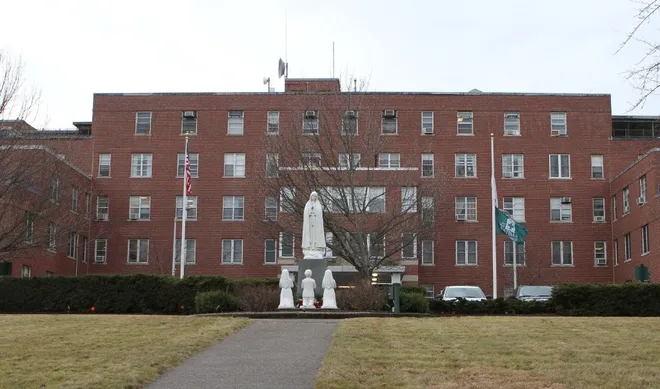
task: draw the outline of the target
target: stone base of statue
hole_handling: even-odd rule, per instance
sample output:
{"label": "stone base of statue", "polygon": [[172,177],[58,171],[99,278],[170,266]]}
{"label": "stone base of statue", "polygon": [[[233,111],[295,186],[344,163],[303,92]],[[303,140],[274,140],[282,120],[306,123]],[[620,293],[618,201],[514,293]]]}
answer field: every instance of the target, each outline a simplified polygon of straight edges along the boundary
{"label": "stone base of statue", "polygon": [[316,282],[315,295],[320,298],[323,294],[322,281],[327,265],[327,259],[306,259],[298,260],[298,271],[296,279],[297,291],[297,296],[302,297],[302,292],[301,281],[305,278],[304,274],[307,269],[312,270],[312,277]]}

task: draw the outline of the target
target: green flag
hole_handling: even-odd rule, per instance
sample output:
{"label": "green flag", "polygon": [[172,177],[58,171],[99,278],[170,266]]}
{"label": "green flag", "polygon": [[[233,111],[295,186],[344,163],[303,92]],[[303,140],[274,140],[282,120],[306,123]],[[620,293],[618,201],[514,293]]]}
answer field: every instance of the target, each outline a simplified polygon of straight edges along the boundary
{"label": "green flag", "polygon": [[496,207],[496,223],[498,232],[505,234],[511,238],[514,241],[518,243],[524,242],[527,234],[527,229],[520,224],[514,221],[511,216],[507,213],[503,211]]}

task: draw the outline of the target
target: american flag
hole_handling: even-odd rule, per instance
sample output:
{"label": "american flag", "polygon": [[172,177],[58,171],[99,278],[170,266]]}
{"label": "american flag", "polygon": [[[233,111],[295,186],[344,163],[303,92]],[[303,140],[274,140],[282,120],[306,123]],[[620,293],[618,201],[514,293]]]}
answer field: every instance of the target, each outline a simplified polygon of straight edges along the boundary
{"label": "american flag", "polygon": [[186,189],[187,195],[192,195],[191,184],[191,175],[190,164],[189,155],[187,151],[186,150],[185,159],[185,171]]}

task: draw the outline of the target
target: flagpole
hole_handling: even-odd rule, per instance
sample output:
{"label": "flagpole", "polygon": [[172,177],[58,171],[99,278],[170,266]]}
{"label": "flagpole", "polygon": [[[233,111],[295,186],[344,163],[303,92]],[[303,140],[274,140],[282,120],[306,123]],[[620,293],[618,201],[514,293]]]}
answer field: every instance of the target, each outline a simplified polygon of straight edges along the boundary
{"label": "flagpole", "polygon": [[173,277],[176,275],[176,268],[175,264],[176,256],[176,242],[177,224],[176,211],[175,213],[174,223],[173,244],[172,265],[171,269],[171,273]]}
{"label": "flagpole", "polygon": [[513,252],[513,283],[514,293],[516,292],[517,286],[517,247],[518,243],[514,240],[512,240],[514,249]]}
{"label": "flagpole", "polygon": [[492,292],[493,299],[497,299],[497,266],[496,243],[496,202],[497,200],[495,196],[497,196],[495,189],[495,174],[494,151],[494,134],[491,133],[491,172],[491,190],[492,194],[491,196],[492,234],[492,274],[493,294]]}
{"label": "flagpole", "polygon": [[180,279],[184,278],[185,271],[185,267],[186,239],[186,230],[187,208],[187,174],[185,164],[188,157],[188,135],[185,138],[184,166],[183,188],[182,203],[182,219],[181,238],[180,261]]}

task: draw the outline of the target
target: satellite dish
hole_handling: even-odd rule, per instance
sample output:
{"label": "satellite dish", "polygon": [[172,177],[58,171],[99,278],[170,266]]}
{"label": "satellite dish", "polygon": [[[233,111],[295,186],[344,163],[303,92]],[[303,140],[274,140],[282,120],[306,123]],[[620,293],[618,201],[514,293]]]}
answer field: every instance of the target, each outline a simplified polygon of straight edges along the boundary
{"label": "satellite dish", "polygon": [[281,78],[286,72],[286,65],[284,61],[280,58],[279,60],[278,67],[278,78]]}
{"label": "satellite dish", "polygon": [[270,78],[268,77],[264,77],[263,79],[263,83],[264,85],[270,82]]}

